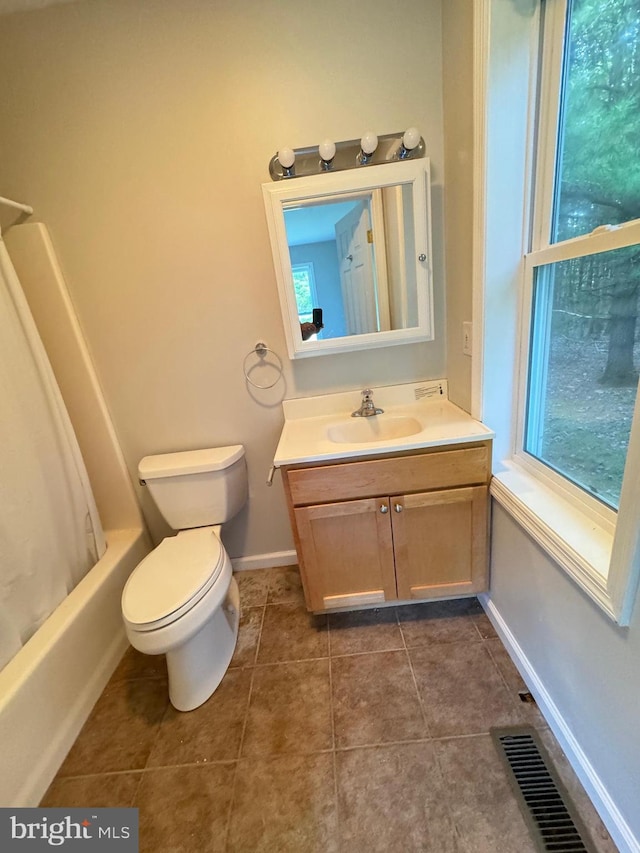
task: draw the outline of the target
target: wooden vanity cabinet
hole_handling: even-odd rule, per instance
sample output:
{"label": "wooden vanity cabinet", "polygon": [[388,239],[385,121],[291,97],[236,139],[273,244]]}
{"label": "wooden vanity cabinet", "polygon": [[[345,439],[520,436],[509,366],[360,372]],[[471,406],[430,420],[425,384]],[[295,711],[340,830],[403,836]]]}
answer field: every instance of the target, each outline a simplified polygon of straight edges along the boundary
{"label": "wooden vanity cabinet", "polygon": [[487,588],[487,508],[490,471],[491,442],[457,445],[404,455],[328,464],[283,467],[283,475],[308,610],[315,612],[340,608],[354,608],[385,602],[450,597],[480,592]]}

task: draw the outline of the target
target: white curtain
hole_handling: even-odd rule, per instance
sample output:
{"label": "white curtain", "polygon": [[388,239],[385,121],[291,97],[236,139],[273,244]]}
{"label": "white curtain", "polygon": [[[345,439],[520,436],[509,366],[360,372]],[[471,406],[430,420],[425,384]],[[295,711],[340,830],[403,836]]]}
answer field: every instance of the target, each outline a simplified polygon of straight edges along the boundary
{"label": "white curtain", "polygon": [[82,457],[56,381],[5,245],[0,235],[0,669],[8,662],[95,563],[105,550],[104,537]]}

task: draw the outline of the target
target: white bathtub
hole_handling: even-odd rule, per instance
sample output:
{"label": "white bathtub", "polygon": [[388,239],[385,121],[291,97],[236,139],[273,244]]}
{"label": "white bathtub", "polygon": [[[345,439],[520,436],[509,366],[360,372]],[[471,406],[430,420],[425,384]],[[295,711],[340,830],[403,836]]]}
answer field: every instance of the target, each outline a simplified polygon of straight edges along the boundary
{"label": "white bathtub", "polygon": [[150,549],[146,533],[142,529],[106,530],[107,552],[0,673],[0,807],[36,806],[45,792],[128,644],[121,617],[120,597],[126,578]]}

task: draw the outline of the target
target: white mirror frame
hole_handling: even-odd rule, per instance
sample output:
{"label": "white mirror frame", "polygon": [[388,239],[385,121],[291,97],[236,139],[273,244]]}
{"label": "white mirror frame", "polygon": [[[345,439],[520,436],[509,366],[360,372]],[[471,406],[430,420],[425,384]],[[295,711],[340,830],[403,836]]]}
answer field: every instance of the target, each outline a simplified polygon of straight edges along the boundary
{"label": "white mirror frame", "polygon": [[[309,177],[262,184],[264,201],[289,357],[293,359],[423,341],[433,340],[433,305],[430,188],[429,159],[425,158],[419,160],[389,163],[354,170],[314,175]],[[292,274],[291,263],[284,216],[284,205],[355,192],[362,192],[402,184],[412,186],[413,212],[413,244],[416,248],[416,270],[418,323],[415,327],[332,338],[323,340],[302,340]]]}

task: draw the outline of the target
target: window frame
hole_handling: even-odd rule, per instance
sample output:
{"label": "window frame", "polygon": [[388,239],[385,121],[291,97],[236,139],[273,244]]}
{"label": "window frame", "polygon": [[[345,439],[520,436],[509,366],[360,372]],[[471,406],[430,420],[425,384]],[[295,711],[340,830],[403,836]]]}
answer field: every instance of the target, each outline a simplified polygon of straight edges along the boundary
{"label": "window frame", "polygon": [[[473,412],[497,431],[491,494],[610,617],[621,625],[628,625],[640,580],[640,519],[634,508],[640,505],[640,393],[636,397],[618,514],[522,449],[529,364],[533,278],[535,266],[640,243],[640,220],[552,244],[550,238],[557,137],[567,0],[545,0],[543,22],[535,12],[528,21],[493,16],[490,0],[482,0],[476,23],[476,75],[474,271],[474,320],[483,330],[474,340]],[[507,134],[508,141],[522,146],[505,162],[505,114],[520,123]],[[522,241],[517,245],[515,220],[520,206]],[[504,360],[511,351],[515,369],[510,377]],[[496,348],[496,335],[499,328],[502,343]]]}
{"label": "window frame", "polygon": [[616,526],[620,510],[616,511],[588,493],[578,485],[529,453],[524,447],[530,373],[529,369],[532,337],[535,270],[541,266],[635,245],[640,243],[640,220],[635,220],[608,230],[601,230],[570,240],[548,245],[524,256],[523,287],[520,322],[515,440],[513,450],[513,458],[534,476],[541,478],[551,487],[562,490],[564,497],[603,526],[608,531],[613,534]]}
{"label": "window frame", "polygon": [[564,83],[569,0],[556,0],[545,3],[541,27],[536,131],[532,153],[533,163],[531,229],[529,251],[524,257],[523,286],[520,310],[518,368],[513,457],[522,467],[554,489],[560,490],[564,498],[599,523],[610,533],[614,533],[619,512],[607,506],[578,485],[525,450],[526,415],[529,402],[529,388],[534,308],[534,282],[536,269],[543,266],[629,246],[640,243],[640,219],[611,227],[604,224],[591,232],[565,241],[551,242],[551,236],[558,165],[559,130],[561,123],[561,94]]}

